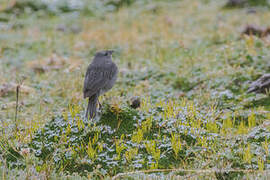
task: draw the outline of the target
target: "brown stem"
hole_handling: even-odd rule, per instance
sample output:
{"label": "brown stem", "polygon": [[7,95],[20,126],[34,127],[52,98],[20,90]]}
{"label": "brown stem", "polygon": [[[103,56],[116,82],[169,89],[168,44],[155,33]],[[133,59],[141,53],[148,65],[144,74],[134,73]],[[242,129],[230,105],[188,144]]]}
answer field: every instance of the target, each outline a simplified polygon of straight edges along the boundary
{"label": "brown stem", "polygon": [[18,107],[19,95],[20,85],[17,85],[16,90],[16,103],[15,118],[15,126],[17,132],[18,130],[17,123],[18,111]]}

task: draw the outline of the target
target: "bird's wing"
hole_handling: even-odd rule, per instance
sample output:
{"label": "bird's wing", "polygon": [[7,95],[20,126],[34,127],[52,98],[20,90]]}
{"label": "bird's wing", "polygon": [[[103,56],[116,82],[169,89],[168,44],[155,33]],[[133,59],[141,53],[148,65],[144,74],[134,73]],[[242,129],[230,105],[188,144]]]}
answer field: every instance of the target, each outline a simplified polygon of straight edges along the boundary
{"label": "bird's wing", "polygon": [[265,90],[266,89],[270,87],[270,74],[266,74],[264,75],[252,83],[249,88],[247,92],[249,93],[252,92],[264,92]]}
{"label": "bird's wing", "polygon": [[266,77],[262,83],[261,86],[264,90],[265,92],[265,90],[270,88],[270,76],[268,77]]}
{"label": "bird's wing", "polygon": [[262,82],[262,84],[267,83],[269,83],[270,81],[270,74],[266,74],[264,75],[260,78]]}
{"label": "bird's wing", "polygon": [[110,81],[113,76],[115,69],[112,65],[113,64],[105,64],[102,66],[89,66],[86,73],[84,83],[84,88],[83,90],[84,94],[84,98],[89,97],[97,93]]}

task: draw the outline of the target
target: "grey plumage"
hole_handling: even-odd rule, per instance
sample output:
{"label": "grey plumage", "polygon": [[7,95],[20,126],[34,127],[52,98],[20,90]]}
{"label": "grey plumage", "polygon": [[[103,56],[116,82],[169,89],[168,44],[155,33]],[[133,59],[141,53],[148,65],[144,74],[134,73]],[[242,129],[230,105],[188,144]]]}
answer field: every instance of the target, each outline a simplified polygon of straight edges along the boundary
{"label": "grey plumage", "polygon": [[249,93],[253,92],[258,93],[262,93],[267,94],[265,93],[269,92],[270,88],[270,72],[269,74],[265,74],[255,81],[250,85],[247,91]]}
{"label": "grey plumage", "polygon": [[116,79],[117,79],[118,69],[116,65],[112,60],[112,55],[113,51],[108,50],[106,51],[101,51],[96,53],[94,58],[92,62],[88,67],[86,73],[84,82],[84,86],[83,90],[84,98],[89,98],[88,105],[86,112],[86,118],[91,118],[91,119],[95,117],[97,112],[96,108],[97,108],[98,97],[106,92],[112,88],[115,83]]}

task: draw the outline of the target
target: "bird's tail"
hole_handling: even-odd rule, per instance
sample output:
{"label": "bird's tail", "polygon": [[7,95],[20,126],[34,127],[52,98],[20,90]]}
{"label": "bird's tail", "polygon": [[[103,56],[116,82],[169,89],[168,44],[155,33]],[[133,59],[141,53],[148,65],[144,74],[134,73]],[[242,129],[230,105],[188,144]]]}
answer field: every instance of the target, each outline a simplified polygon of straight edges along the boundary
{"label": "bird's tail", "polygon": [[88,120],[89,118],[92,119],[96,116],[97,110],[97,106],[98,96],[96,95],[92,95],[94,96],[89,97],[88,104],[85,116]]}

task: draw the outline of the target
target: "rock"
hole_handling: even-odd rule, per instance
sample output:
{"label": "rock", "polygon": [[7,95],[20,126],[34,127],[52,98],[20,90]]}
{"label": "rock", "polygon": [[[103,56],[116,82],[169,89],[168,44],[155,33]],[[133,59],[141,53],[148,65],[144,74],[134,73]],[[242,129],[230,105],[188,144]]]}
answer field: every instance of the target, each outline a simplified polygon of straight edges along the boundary
{"label": "rock", "polygon": [[130,107],[134,109],[141,107],[140,106],[140,98],[137,96],[131,98],[131,102]]}
{"label": "rock", "polygon": [[266,74],[265,74],[255,81],[253,82],[252,83],[249,87],[247,91],[247,93],[252,93],[250,92],[258,93],[262,93],[267,94],[265,93],[269,92],[270,88],[270,73]]}
{"label": "rock", "polygon": [[81,32],[82,30],[82,29],[79,25],[75,24],[71,25],[71,26],[64,24],[59,24],[58,26],[57,24],[56,30],[59,31],[67,33],[72,33],[77,34]]}
{"label": "rock", "polygon": [[262,37],[266,36],[266,29],[255,25],[247,25],[242,32],[242,35],[252,35],[260,37]]}
{"label": "rock", "polygon": [[[16,101],[14,101],[4,104],[1,105],[0,108],[1,109],[3,110],[12,108],[16,107]],[[19,101],[18,106],[24,106],[25,104],[23,101],[21,102],[20,103]]]}
{"label": "rock", "polygon": [[170,17],[166,16],[164,19],[165,23],[169,26],[171,26],[169,27],[173,26],[173,24],[174,24],[172,19]]}
{"label": "rock", "polygon": [[182,98],[186,96],[186,93],[182,91],[180,91],[174,95],[178,98]]}
{"label": "rock", "polygon": [[256,9],[252,8],[250,8],[247,10],[247,14],[256,14],[257,13]]}
{"label": "rock", "polygon": [[264,33],[266,37],[267,36],[270,35],[270,27],[268,27],[265,31]]}
{"label": "rock", "polygon": [[56,29],[57,31],[66,32],[67,30],[67,26],[64,24],[61,24],[57,25]]}
{"label": "rock", "polygon": [[[6,96],[10,93],[16,93],[16,89],[18,84],[11,82],[9,83],[4,83],[0,85],[0,97],[5,96]],[[20,93],[28,94],[33,93],[34,93],[35,90],[32,88],[28,86],[24,85],[20,85]]]}
{"label": "rock", "polygon": [[77,34],[81,32],[82,30],[82,29],[79,25],[73,24],[70,28],[70,32],[75,33],[73,34]]}
{"label": "rock", "polygon": [[34,70],[34,72],[39,73],[44,73],[48,71],[54,70],[58,70],[62,69],[65,64],[67,64],[67,61],[68,59],[64,57],[61,57],[55,54],[52,54],[50,57],[43,59],[32,61],[27,62],[27,67]]}
{"label": "rock", "polygon": [[228,0],[228,1],[225,6],[226,7],[243,7],[247,4],[247,0]]}
{"label": "rock", "polygon": [[268,7],[269,5],[269,1],[267,0],[228,0],[224,7],[227,8],[240,8],[247,7],[262,6]]}

